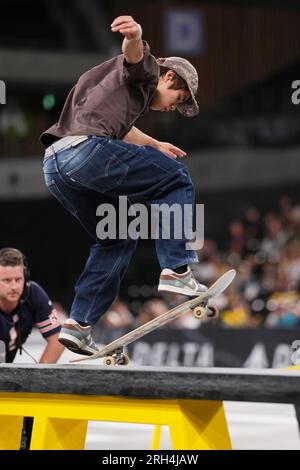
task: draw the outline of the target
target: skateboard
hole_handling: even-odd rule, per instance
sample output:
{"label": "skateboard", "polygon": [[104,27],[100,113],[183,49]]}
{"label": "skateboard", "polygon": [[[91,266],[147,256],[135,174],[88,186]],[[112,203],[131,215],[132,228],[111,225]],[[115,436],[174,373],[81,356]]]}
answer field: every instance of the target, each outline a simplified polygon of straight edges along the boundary
{"label": "skateboard", "polygon": [[155,318],[117,339],[102,348],[97,352],[90,356],[86,356],[69,361],[73,363],[100,358],[104,358],[104,365],[128,365],[129,359],[123,352],[123,347],[131,343],[162,326],[179,317],[191,309],[193,314],[197,319],[210,318],[216,318],[219,314],[217,307],[209,304],[210,301],[221,294],[231,283],[235,277],[236,271],[232,269],[225,273],[205,292],[195,297],[191,297],[190,299]]}

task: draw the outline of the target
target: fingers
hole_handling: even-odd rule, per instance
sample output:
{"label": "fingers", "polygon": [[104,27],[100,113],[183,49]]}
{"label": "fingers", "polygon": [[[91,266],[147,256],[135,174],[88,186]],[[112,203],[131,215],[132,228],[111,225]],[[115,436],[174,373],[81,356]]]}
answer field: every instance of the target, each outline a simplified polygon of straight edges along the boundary
{"label": "fingers", "polygon": [[116,27],[124,23],[128,23],[132,22],[136,23],[132,17],[130,16],[120,16],[116,18],[111,25],[112,28]]}
{"label": "fingers", "polygon": [[129,39],[133,39],[141,35],[141,28],[139,24],[130,16],[121,16],[117,18],[116,18],[111,25],[111,28],[112,32],[119,32],[123,35]]}
{"label": "fingers", "polygon": [[160,142],[158,149],[167,155],[171,157],[176,159],[177,157],[182,158],[186,156],[188,154],[181,149],[173,145],[168,143]]}
{"label": "fingers", "polygon": [[176,154],[176,156],[181,158],[186,156],[187,155],[186,152],[185,152],[181,149],[175,146],[171,145],[170,145],[169,149],[175,156]]}
{"label": "fingers", "polygon": [[178,157],[182,157],[181,158],[186,156],[187,154],[187,153],[180,149],[176,147],[175,148],[174,152],[176,152],[176,154]]}
{"label": "fingers", "polygon": [[177,158],[177,155],[174,153],[170,151],[166,150],[162,150],[162,152],[166,154],[166,155],[175,159]]}

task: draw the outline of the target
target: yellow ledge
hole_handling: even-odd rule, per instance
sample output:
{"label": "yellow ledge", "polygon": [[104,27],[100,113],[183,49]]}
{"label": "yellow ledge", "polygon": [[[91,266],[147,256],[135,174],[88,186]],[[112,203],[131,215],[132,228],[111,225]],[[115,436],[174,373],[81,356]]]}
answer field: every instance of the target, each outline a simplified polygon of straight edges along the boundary
{"label": "yellow ledge", "polygon": [[[53,394],[7,393],[0,393],[0,449],[19,449],[22,428],[23,416],[34,416],[34,422],[30,450],[76,450],[84,449],[88,420],[122,422],[161,425],[169,425],[173,449],[184,450],[182,449],[213,450],[219,449],[226,450],[231,449],[231,444],[223,404],[219,401],[189,400],[138,399],[118,397]],[[152,444],[153,448],[158,448],[160,431],[157,427]]]}

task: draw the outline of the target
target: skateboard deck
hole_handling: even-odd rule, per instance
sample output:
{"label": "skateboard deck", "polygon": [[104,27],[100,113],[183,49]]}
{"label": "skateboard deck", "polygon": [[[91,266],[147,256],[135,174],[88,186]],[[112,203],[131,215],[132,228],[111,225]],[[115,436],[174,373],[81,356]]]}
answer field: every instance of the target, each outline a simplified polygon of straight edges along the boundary
{"label": "skateboard deck", "polygon": [[233,268],[225,273],[210,286],[206,292],[194,297],[177,306],[133,330],[103,347],[97,352],[90,356],[80,357],[69,362],[79,362],[106,357],[106,365],[117,364],[127,364],[128,360],[127,356],[123,354],[123,347],[133,342],[160,327],[179,317],[185,313],[192,309],[195,317],[199,319],[206,318],[213,318],[218,315],[218,311],[215,307],[207,305],[210,301],[221,294],[231,283],[235,277],[236,271]]}

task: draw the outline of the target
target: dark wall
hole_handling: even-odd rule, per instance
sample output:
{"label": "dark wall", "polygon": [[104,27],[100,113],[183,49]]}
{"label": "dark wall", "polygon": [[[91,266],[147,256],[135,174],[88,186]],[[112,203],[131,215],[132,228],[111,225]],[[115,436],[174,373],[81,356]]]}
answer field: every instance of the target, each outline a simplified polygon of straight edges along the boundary
{"label": "dark wall", "polygon": [[42,285],[53,299],[61,300],[68,304],[71,300],[74,283],[79,274],[88,250],[89,238],[74,218],[70,215],[53,200],[48,199],[41,201],[3,202],[0,205],[1,223],[0,242],[1,246],[13,246],[18,248],[26,254],[31,268],[31,277]]}

